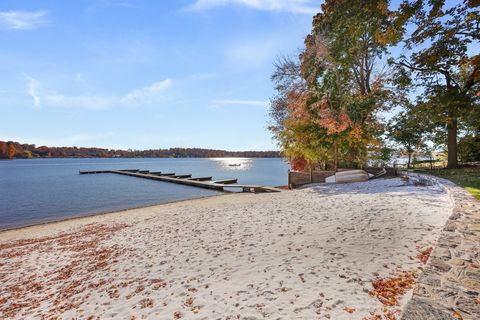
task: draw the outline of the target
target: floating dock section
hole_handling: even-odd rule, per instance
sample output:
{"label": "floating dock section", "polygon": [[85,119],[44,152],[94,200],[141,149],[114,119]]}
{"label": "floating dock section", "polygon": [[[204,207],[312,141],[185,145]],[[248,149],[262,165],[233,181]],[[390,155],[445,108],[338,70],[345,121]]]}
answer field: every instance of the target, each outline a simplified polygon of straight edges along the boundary
{"label": "floating dock section", "polygon": [[175,175],[177,174],[170,172],[163,173],[159,171],[151,172],[149,170],[129,169],[127,170],[106,170],[84,171],[79,171],[79,174],[92,174],[109,173],[118,174],[166,182],[168,182],[209,189],[226,192],[238,189],[243,192],[252,192],[256,193],[265,192],[280,192],[281,190],[277,188],[267,186],[255,185],[249,185],[237,184],[237,179],[230,179],[218,180],[212,181],[212,176],[200,177],[194,177],[190,174]]}

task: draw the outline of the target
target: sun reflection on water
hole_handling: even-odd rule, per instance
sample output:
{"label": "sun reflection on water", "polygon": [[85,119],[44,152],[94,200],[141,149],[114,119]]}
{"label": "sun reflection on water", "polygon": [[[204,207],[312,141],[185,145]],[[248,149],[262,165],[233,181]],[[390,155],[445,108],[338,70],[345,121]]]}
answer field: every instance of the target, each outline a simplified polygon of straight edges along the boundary
{"label": "sun reflection on water", "polygon": [[252,159],[250,158],[211,158],[211,160],[215,161],[219,169],[225,171],[246,171],[250,169],[252,165]]}

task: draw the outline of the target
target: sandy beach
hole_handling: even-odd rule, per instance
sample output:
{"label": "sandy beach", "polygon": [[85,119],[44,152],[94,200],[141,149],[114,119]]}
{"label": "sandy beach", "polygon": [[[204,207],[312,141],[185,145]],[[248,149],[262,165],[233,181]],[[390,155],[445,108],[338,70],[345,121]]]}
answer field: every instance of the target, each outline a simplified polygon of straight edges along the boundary
{"label": "sandy beach", "polygon": [[[0,319],[15,319],[247,319],[382,319],[388,316],[397,317],[411,294],[411,287],[452,210],[451,198],[440,183],[429,186],[406,186],[401,179],[380,179],[367,182],[342,185],[314,185],[307,188],[268,194],[231,194],[131,210],[8,231],[0,233]],[[394,285],[395,293],[387,292]]]}

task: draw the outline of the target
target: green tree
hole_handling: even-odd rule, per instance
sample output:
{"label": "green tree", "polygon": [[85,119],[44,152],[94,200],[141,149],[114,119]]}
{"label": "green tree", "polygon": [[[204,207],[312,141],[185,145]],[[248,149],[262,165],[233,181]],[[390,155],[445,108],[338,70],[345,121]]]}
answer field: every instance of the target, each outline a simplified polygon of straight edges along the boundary
{"label": "green tree", "polygon": [[406,111],[398,113],[395,117],[391,119],[388,125],[388,137],[401,147],[402,151],[406,153],[408,157],[407,168],[410,168],[412,160],[412,156],[415,151],[423,147],[425,143],[425,133],[422,129],[421,120],[418,115],[412,112],[404,112]]}
{"label": "green tree", "polygon": [[478,133],[475,135],[467,135],[463,137],[459,140],[458,151],[459,149],[459,157],[462,162],[467,162],[480,161],[480,136]]}
{"label": "green tree", "polygon": [[325,140],[331,141],[334,167],[337,167],[339,153],[348,163],[360,165],[365,162],[369,145],[378,144],[383,129],[376,116],[378,111],[386,108],[390,93],[384,86],[385,75],[381,67],[381,59],[388,51],[389,46],[399,41],[401,35],[393,25],[388,8],[388,1],[362,1],[328,0],[322,5],[322,10],[313,19],[312,31],[305,40],[306,48],[301,56],[301,73],[311,94],[307,101],[308,109],[315,122],[326,129]]}
{"label": "green tree", "polygon": [[429,107],[423,117],[429,117],[439,125],[443,125],[446,130],[446,141],[448,153],[448,167],[453,168],[457,166],[457,138],[460,124],[479,106],[474,101],[475,94],[479,91],[480,75],[480,56],[478,52],[480,36],[480,24],[479,1],[469,0],[454,5],[442,0],[432,0],[426,1],[416,0],[414,1],[404,1],[396,13],[395,26],[412,26],[413,32],[407,35],[405,41],[405,48],[411,53],[407,56],[402,55],[397,61],[392,61],[397,67],[399,78],[403,78],[420,87],[421,99]]}

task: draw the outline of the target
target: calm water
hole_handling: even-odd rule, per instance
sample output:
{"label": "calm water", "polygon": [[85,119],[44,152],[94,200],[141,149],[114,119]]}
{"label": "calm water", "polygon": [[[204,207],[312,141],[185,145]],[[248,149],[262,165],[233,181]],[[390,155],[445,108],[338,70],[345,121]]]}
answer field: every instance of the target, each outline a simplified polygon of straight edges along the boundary
{"label": "calm water", "polygon": [[[0,229],[22,226],[66,218],[140,206],[215,195],[219,192],[199,188],[112,174],[79,175],[78,170],[125,169],[142,169],[154,171],[173,172],[180,174],[193,174],[193,176],[211,176],[215,179],[238,178],[239,183],[277,186],[287,184],[287,175],[288,165],[280,159],[218,158],[208,159],[40,159],[0,161]],[[239,162],[241,166],[233,167],[228,165]]]}

